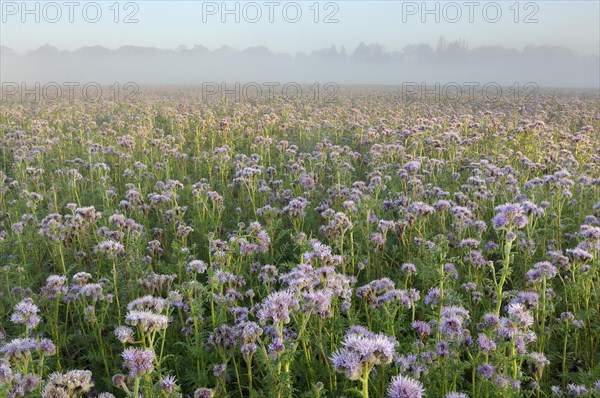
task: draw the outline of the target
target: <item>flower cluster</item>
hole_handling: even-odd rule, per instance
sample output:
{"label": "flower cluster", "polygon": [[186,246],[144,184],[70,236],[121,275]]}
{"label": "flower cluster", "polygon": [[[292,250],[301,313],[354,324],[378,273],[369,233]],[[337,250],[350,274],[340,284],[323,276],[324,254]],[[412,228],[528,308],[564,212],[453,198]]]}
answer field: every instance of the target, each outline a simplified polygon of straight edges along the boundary
{"label": "flower cluster", "polygon": [[351,380],[357,380],[367,377],[372,368],[377,365],[388,364],[392,362],[395,356],[395,350],[399,343],[394,338],[381,334],[376,334],[361,326],[354,326],[347,331],[342,342],[342,347],[333,353],[331,359],[334,369],[338,372],[342,373]]}

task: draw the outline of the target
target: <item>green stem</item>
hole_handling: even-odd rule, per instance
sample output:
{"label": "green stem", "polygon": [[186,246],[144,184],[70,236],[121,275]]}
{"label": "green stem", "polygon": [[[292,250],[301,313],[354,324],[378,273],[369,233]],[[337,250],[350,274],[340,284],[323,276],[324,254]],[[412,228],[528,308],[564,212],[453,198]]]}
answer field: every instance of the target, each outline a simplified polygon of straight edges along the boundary
{"label": "green stem", "polygon": [[363,398],[368,398],[369,396],[368,384],[370,369],[370,367],[365,367],[364,372],[363,370],[362,384],[363,382],[362,388],[362,392]]}
{"label": "green stem", "polygon": [[119,299],[118,288],[117,272],[116,267],[116,262],[117,261],[113,260],[113,268],[112,266],[113,272],[113,280],[115,291],[115,297],[117,306],[118,314],[118,324],[120,327],[121,323],[121,311]]}
{"label": "green stem", "polygon": [[[496,312],[498,316],[501,310],[502,302],[502,297],[503,287],[507,277],[510,270],[510,253],[512,246],[513,240],[509,240],[507,239],[505,243],[504,250],[504,256],[503,260],[504,260],[502,272],[500,281],[497,287],[497,305]],[[506,234],[507,235],[512,231],[508,230]]]}
{"label": "green stem", "polygon": [[138,377],[136,377],[134,381],[134,391],[133,396],[134,398],[138,398],[139,396],[140,378]]}

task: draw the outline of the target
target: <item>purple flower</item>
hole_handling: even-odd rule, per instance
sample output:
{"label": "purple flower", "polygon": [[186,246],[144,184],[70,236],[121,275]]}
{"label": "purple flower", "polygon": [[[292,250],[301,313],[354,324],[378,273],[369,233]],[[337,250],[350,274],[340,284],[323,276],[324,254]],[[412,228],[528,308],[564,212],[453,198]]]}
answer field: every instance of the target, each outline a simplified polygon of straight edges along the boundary
{"label": "purple flower", "polygon": [[124,326],[120,326],[116,328],[115,327],[114,333],[119,341],[122,343],[133,343],[134,341],[133,331],[131,328]]}
{"label": "purple flower", "polygon": [[51,340],[47,339],[42,339],[38,342],[37,340],[29,338],[22,339],[18,338],[10,341],[0,348],[0,354],[10,359],[22,359],[30,356],[33,351],[40,351],[42,355],[49,356],[54,354],[56,349]]}
{"label": "purple flower", "polygon": [[401,271],[409,275],[413,275],[417,273],[417,270],[415,265],[411,263],[404,263],[401,268]]}
{"label": "purple flower", "polygon": [[0,384],[7,384],[11,382],[13,378],[12,370],[11,369],[8,360],[4,359],[0,359]]}
{"label": "purple flower", "polygon": [[533,325],[534,320],[533,316],[530,311],[526,309],[524,305],[519,303],[512,303],[508,305],[507,312],[510,319],[515,321],[522,327],[529,327]]}
{"label": "purple flower", "polygon": [[434,213],[435,209],[431,206],[423,202],[417,201],[412,203],[407,207],[408,211],[418,217],[424,217]]}
{"label": "purple flower", "polygon": [[508,376],[504,374],[496,374],[493,381],[494,383],[499,389],[504,390],[508,389],[511,385],[513,380]]}
{"label": "purple flower", "polygon": [[417,321],[413,322],[412,327],[416,331],[420,338],[424,337],[430,334],[431,332],[431,328],[429,324],[425,322],[421,321]]}
{"label": "purple flower", "polygon": [[442,317],[440,325],[440,329],[442,336],[448,338],[452,338],[461,335],[462,331],[462,320],[458,317],[453,316],[451,317]]}
{"label": "purple flower", "polygon": [[291,321],[290,317],[293,312],[299,310],[299,299],[290,292],[291,291],[282,291],[274,292],[264,299],[257,313],[257,316],[261,323],[263,324],[270,320],[275,324],[281,323],[286,324]]}
{"label": "purple flower", "polygon": [[430,357],[430,353],[434,358],[436,354],[426,351],[422,352],[420,357],[416,354],[410,354],[403,356],[398,356],[396,360],[396,365],[399,369],[401,374],[411,374],[415,378],[419,378],[421,374],[425,372],[428,364],[430,364],[432,360]]}
{"label": "purple flower", "polygon": [[48,398],[62,396],[79,396],[83,393],[89,392],[94,385],[92,381],[92,372],[87,370],[72,370],[62,374],[57,372],[53,373],[49,376],[48,381],[42,393],[42,398]]}
{"label": "purple flower", "polygon": [[285,350],[285,346],[283,342],[280,338],[277,337],[269,344],[268,349],[269,355],[271,359],[276,360]]}
{"label": "purple flower", "polygon": [[512,339],[518,335],[521,331],[519,327],[515,322],[508,318],[500,318],[498,333],[498,335],[506,339]]}
{"label": "purple flower", "polygon": [[227,367],[226,364],[218,364],[213,367],[213,373],[215,377],[220,378],[225,376]]}
{"label": "purple flower", "polygon": [[332,364],[334,369],[338,372],[344,373],[347,378],[351,380],[358,380],[362,377],[363,365],[359,352],[350,351],[345,349],[341,349],[333,353],[331,358]]}
{"label": "purple flower", "polygon": [[499,230],[507,230],[514,227],[519,229],[525,227],[529,221],[523,209],[522,205],[515,203],[509,203],[495,207],[496,215],[492,221],[494,229]]}
{"label": "purple flower", "polygon": [[534,282],[538,282],[544,279],[549,279],[555,277],[557,273],[557,270],[555,266],[549,262],[545,261],[543,262],[539,262],[534,265],[532,269],[527,272],[526,276],[529,281]]}
{"label": "purple flower", "polygon": [[589,261],[593,260],[593,255],[587,251],[581,248],[578,247],[573,249],[568,249],[566,250],[567,254],[574,258],[575,259],[582,261]]}
{"label": "purple flower", "polygon": [[32,298],[27,298],[16,304],[13,313],[11,316],[11,321],[15,324],[20,324],[25,325],[27,329],[33,329],[39,324],[40,320],[39,316],[36,314],[39,312],[39,308],[34,304]]}
{"label": "purple flower", "polygon": [[131,378],[135,378],[143,376],[152,372],[154,368],[154,363],[155,356],[153,351],[149,349],[127,348],[122,354],[124,361],[124,365],[129,371],[129,375]]}
{"label": "purple flower", "polygon": [[394,338],[381,334],[375,334],[362,327],[352,326],[346,333],[342,348],[333,353],[331,358],[334,368],[337,372],[344,373],[351,380],[357,380],[361,378],[365,369],[369,370],[376,365],[392,363],[395,353],[395,349],[398,343]]}
{"label": "purple flower", "polygon": [[421,398],[425,392],[424,388],[421,382],[411,378],[400,375],[396,375],[398,376],[393,377],[389,386],[386,393],[386,398]]}
{"label": "purple flower", "polygon": [[483,268],[487,263],[486,259],[485,258],[480,250],[470,250],[463,258],[464,261],[470,263],[475,267],[479,269]]}
{"label": "purple flower", "polygon": [[536,352],[532,352],[528,355],[531,362],[536,380],[539,380],[541,377],[545,366],[549,365],[550,363],[546,357],[543,353]]}
{"label": "purple flower", "polygon": [[29,394],[38,388],[40,382],[40,378],[35,375],[23,375],[20,373],[16,373],[12,381],[13,388],[11,394],[7,397],[12,398],[31,396]]}
{"label": "purple flower", "polygon": [[517,292],[517,296],[511,300],[511,303],[519,303],[524,305],[528,308],[537,308],[539,301],[539,296],[536,292],[526,291]]}
{"label": "purple flower", "polygon": [[581,395],[586,394],[588,391],[586,387],[584,385],[568,384],[567,389],[569,396],[573,397],[577,397]]}
{"label": "purple flower", "polygon": [[194,393],[194,398],[213,398],[214,396],[214,392],[212,389],[206,388],[198,388]]}
{"label": "purple flower", "polygon": [[463,329],[469,319],[469,314],[467,310],[461,307],[453,306],[446,306],[442,308],[440,324],[440,330],[443,337],[450,338],[459,337],[463,335]]}
{"label": "purple flower", "polygon": [[560,316],[561,321],[568,322],[573,321],[574,319],[574,315],[570,312],[562,312]]}
{"label": "purple flower", "polygon": [[313,292],[303,293],[303,312],[306,313],[313,312],[318,315],[321,319],[325,319],[331,315],[331,308],[333,295],[333,291],[329,289],[324,289],[322,290],[318,290]]}
{"label": "purple flower", "polygon": [[45,286],[41,288],[41,294],[49,299],[55,299],[66,294],[68,289],[66,285],[66,276],[58,275],[52,275],[47,278]]}
{"label": "purple flower", "polygon": [[311,203],[303,197],[299,197],[291,200],[288,205],[283,208],[282,211],[288,214],[292,218],[301,217],[302,219],[305,215],[305,208]]}
{"label": "purple flower", "polygon": [[494,372],[494,366],[488,363],[484,363],[481,365],[477,366],[477,371],[478,375],[489,380],[491,380],[493,376]]}
{"label": "purple flower", "polygon": [[199,273],[201,274],[205,272],[207,268],[207,266],[205,262],[201,260],[194,260],[190,262],[186,265],[186,269],[187,273],[193,273],[191,272]]}
{"label": "purple flower", "polygon": [[46,338],[43,338],[39,340],[38,345],[38,349],[41,351],[42,355],[49,356],[53,356],[56,352],[56,348],[54,344],[51,340]]}
{"label": "purple flower", "polygon": [[407,292],[399,289],[395,289],[395,284],[390,278],[384,278],[375,280],[366,285],[356,289],[356,296],[367,301],[371,307],[377,308],[384,304],[391,302],[399,302],[403,305],[408,308],[412,307],[412,302]]}
{"label": "purple flower", "polygon": [[419,161],[413,160],[406,163],[403,168],[410,174],[414,174],[418,172],[418,171],[421,167],[421,163]]}
{"label": "purple flower", "polygon": [[233,328],[225,324],[218,326],[210,333],[207,344],[207,347],[211,347],[224,348],[228,349],[234,347],[238,342],[238,335],[233,329]]}
{"label": "purple flower", "polygon": [[440,295],[441,293],[439,288],[431,288],[428,292],[424,300],[426,305],[430,305],[434,307],[438,305],[439,303]]}
{"label": "purple flower", "polygon": [[436,348],[436,355],[440,357],[448,357],[450,354],[450,350],[449,343],[445,341],[441,341],[437,343]]}
{"label": "purple flower", "polygon": [[[160,297],[156,297],[149,295],[147,295],[133,300],[126,306],[129,311],[137,310],[142,311],[150,311],[156,313],[160,313],[164,311],[168,305],[168,301],[165,299]],[[157,277],[160,275],[154,274],[152,274]]]}
{"label": "purple flower", "polygon": [[159,330],[163,330],[168,327],[169,319],[167,316],[159,314],[149,311],[142,311],[132,310],[127,313],[125,321],[128,325],[137,327],[141,331],[145,333],[151,333]]}
{"label": "purple flower", "polygon": [[173,392],[174,392],[177,387],[176,380],[175,376],[169,375],[162,379],[160,386],[162,390],[169,394]]}
{"label": "purple flower", "polygon": [[480,334],[478,338],[478,344],[483,353],[487,355],[488,354],[492,351],[494,351],[497,347],[495,342],[485,334]]}
{"label": "purple flower", "polygon": [[118,255],[124,254],[125,250],[124,246],[120,243],[113,240],[109,239],[101,242],[94,247],[94,252],[104,254],[107,258],[112,259],[116,259]]}

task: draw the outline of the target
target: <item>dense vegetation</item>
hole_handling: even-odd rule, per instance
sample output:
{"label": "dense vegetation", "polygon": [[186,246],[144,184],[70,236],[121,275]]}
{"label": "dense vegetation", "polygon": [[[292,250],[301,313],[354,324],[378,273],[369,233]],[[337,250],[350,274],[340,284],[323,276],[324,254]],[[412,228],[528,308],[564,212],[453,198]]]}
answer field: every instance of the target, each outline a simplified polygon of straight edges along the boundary
{"label": "dense vegetation", "polygon": [[467,101],[400,101],[393,91],[344,91],[336,104],[307,99],[205,103],[191,89],[168,92],[147,92],[130,102],[1,103],[0,110],[0,396],[14,397],[178,397],[426,397],[592,396],[600,391],[600,109],[597,95],[543,92],[527,102],[515,103],[513,98]]}

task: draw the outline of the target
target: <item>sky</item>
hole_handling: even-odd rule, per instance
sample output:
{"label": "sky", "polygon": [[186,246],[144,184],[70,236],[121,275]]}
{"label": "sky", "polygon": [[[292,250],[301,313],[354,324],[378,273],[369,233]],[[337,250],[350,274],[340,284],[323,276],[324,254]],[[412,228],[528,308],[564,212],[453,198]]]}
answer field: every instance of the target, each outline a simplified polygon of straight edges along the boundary
{"label": "sky", "polygon": [[515,1],[369,1],[365,0],[321,1],[161,1],[157,0],[141,1],[18,1],[0,0],[0,82],[8,82],[15,88],[21,82],[46,84],[53,82],[95,82],[105,84],[203,84],[207,82],[281,82],[355,84],[439,84],[477,82],[482,87],[488,84],[559,87],[591,87],[600,89],[600,1]]}
{"label": "sky", "polygon": [[600,46],[600,1],[441,1],[319,1],[214,1],[97,1],[52,2],[44,1],[11,1],[1,0],[0,44],[21,53],[49,44],[63,50],[73,50],[86,46],[102,46],[113,49],[126,45],[148,46],[164,49],[202,45],[212,50],[226,45],[238,49],[264,45],[272,51],[292,54],[311,51],[332,46],[352,51],[361,43],[379,43],[388,51],[399,51],[408,44],[427,43],[435,48],[441,35],[449,41],[463,39],[469,47],[496,45],[519,49],[531,44],[569,47],[581,55],[598,55]]}

